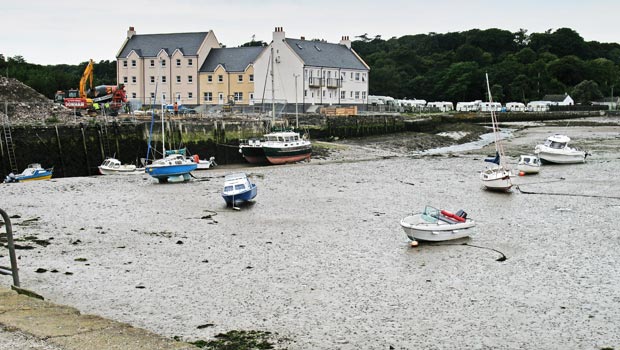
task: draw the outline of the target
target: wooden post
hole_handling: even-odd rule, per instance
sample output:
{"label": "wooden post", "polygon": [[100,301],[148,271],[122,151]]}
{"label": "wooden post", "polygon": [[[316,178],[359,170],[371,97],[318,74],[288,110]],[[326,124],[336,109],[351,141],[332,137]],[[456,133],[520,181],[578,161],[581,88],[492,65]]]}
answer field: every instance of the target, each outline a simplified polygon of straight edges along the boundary
{"label": "wooden post", "polygon": [[82,135],[83,143],[83,147],[86,161],[87,169],[87,173],[90,177],[91,174],[89,162],[88,157],[87,147],[86,142],[84,128],[83,124],[80,124],[81,131]]}
{"label": "wooden post", "polygon": [[63,176],[66,176],[64,165],[64,159],[61,145],[61,141],[59,135],[58,127],[59,126],[55,125],[55,129],[58,147],[59,154],[61,163],[61,169]]}

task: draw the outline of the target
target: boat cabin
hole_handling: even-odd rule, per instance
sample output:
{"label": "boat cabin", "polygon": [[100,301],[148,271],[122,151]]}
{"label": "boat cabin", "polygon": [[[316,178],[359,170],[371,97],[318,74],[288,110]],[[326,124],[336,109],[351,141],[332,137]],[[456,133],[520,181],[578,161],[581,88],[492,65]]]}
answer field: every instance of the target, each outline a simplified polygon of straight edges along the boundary
{"label": "boat cabin", "polygon": [[300,140],[299,134],[294,132],[288,132],[290,133],[285,133],[269,134],[265,135],[265,139],[266,141],[277,142],[296,142]]}
{"label": "boat cabin", "polygon": [[112,169],[119,169],[121,165],[121,163],[119,160],[111,158],[105,159],[101,166],[104,167]]}
{"label": "boat cabin", "polygon": [[544,146],[554,149],[561,149],[565,148],[570,140],[571,139],[567,136],[563,135],[555,135],[548,137],[544,144]]}
{"label": "boat cabin", "polygon": [[226,175],[225,178],[224,186],[223,190],[223,194],[228,195],[232,195],[240,193],[248,190],[251,188],[251,184],[245,173],[233,173],[235,174]]}

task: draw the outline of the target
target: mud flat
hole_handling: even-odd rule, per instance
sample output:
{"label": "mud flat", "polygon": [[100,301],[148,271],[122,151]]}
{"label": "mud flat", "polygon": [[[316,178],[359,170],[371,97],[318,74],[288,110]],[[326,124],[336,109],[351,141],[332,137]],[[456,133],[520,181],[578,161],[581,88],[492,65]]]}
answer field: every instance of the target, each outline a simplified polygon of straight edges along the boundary
{"label": "mud flat", "polygon": [[[593,154],[584,165],[544,166],[539,175],[514,178],[521,189],[538,194],[488,192],[481,189],[478,177],[490,148],[457,154],[425,156],[373,143],[334,145],[327,159],[292,165],[244,168],[259,186],[256,202],[237,211],[226,208],[219,193],[227,167],[195,173],[200,179],[183,184],[158,185],[147,176],[71,178],[0,186],[1,207],[14,216],[13,227],[20,244],[34,248],[18,250],[22,285],[58,303],[190,342],[233,330],[259,330],[277,333],[289,349],[405,349],[417,348],[570,349],[619,348],[620,284],[618,221],[620,214],[620,155],[620,127],[615,125],[562,128],[541,126],[519,130],[505,144],[512,161],[555,131],[567,134]],[[410,248],[398,220],[428,204],[454,211],[462,209],[478,222],[479,234],[468,240]],[[1,277],[0,284],[9,286],[11,278]]]}

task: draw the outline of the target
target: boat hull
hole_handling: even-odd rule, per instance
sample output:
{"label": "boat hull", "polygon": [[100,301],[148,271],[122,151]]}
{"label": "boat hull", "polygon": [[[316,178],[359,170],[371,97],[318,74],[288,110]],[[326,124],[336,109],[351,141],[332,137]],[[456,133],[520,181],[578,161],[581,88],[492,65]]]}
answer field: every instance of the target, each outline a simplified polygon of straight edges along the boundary
{"label": "boat hull", "polygon": [[256,184],[252,184],[251,188],[246,191],[238,193],[232,194],[222,194],[222,196],[228,206],[234,205],[245,202],[249,201],[255,198],[257,194],[257,189]]}
{"label": "boat hull", "polygon": [[46,171],[46,172],[29,176],[18,177],[16,178],[18,182],[25,182],[43,180],[48,180],[52,178],[52,172]]}
{"label": "boat hull", "polygon": [[188,180],[190,179],[189,173],[197,168],[197,166],[194,162],[190,164],[166,165],[150,165],[145,168],[145,172],[151,176],[159,180],[167,180],[171,178],[178,177],[182,177]]}
{"label": "boat hull", "polygon": [[475,222],[470,219],[460,223],[447,223],[443,221],[438,221],[435,223],[430,223],[425,221],[421,218],[423,214],[414,214],[401,220],[400,224],[408,238],[414,241],[418,240],[423,241],[445,241],[469,237],[475,234]]}
{"label": "boat hull", "polygon": [[292,163],[298,162],[304,160],[309,160],[312,153],[312,149],[311,145],[302,145],[304,146],[290,147],[271,147],[263,146],[265,156],[269,163],[277,165],[281,164]]}
{"label": "boat hull", "polygon": [[105,167],[100,166],[98,167],[100,175],[123,175],[136,174],[140,174],[145,172],[145,168],[137,168],[134,166],[129,166],[124,168],[116,169],[112,169]]}
{"label": "boat hull", "polygon": [[265,153],[262,147],[258,146],[259,147],[253,146],[241,146],[240,149],[242,155],[248,163],[255,164],[263,164],[268,162],[267,158],[265,157]]}
{"label": "boat hull", "polygon": [[527,164],[521,164],[517,165],[517,170],[526,174],[535,174],[539,173],[540,169],[540,166],[533,165]]}
{"label": "boat hull", "polygon": [[537,154],[542,161],[547,163],[562,164],[575,164],[584,163],[586,158],[586,153],[583,151],[579,151],[567,153],[563,153],[550,151],[541,149]]}
{"label": "boat hull", "polygon": [[495,168],[493,169],[488,169],[482,172],[480,175],[482,183],[485,189],[493,191],[508,191],[512,186],[512,181],[510,177],[510,171]]}

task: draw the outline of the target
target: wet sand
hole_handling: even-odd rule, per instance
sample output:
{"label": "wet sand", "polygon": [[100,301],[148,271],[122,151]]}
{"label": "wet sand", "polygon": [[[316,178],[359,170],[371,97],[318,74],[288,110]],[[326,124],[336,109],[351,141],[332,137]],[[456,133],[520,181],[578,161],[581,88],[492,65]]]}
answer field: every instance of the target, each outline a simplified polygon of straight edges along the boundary
{"label": "wet sand", "polygon": [[[69,178],[0,186],[0,206],[13,216],[15,236],[36,249],[18,250],[21,284],[52,301],[166,335],[193,341],[236,329],[274,331],[287,349],[389,349],[489,348],[498,349],[596,349],[620,346],[620,281],[618,223],[620,215],[620,126],[595,127],[532,127],[519,131],[504,144],[514,163],[519,153],[529,153],[552,132],[564,133],[593,153],[585,164],[543,167],[539,175],[514,178],[523,190],[548,194],[496,193],[481,190],[479,176],[485,165],[481,158],[493,153],[492,147],[448,155],[420,156],[389,147],[389,143],[335,146],[328,159],[293,165],[244,168],[259,186],[256,201],[236,211],[226,207],[219,193],[224,175],[232,170],[224,167],[194,173],[199,179],[188,183],[159,185],[146,175]],[[411,248],[398,220],[428,204],[453,211],[463,209],[478,222],[478,236],[445,244],[425,244]],[[44,247],[33,242],[34,237],[51,243]],[[10,286],[10,277],[0,277],[0,284]],[[503,254],[508,260],[496,261]]]}

